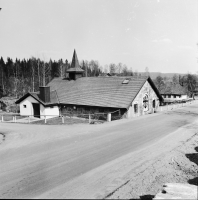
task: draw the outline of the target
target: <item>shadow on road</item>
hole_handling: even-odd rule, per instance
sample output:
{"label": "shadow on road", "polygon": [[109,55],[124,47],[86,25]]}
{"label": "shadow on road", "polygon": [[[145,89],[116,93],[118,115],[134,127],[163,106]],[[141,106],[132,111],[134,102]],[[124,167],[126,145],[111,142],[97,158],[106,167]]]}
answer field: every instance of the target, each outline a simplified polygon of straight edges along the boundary
{"label": "shadow on road", "polygon": [[[198,167],[198,153],[191,153],[193,154],[186,154],[186,157],[192,162],[194,162]],[[197,173],[197,177],[193,178],[194,179],[189,179],[188,182],[190,184],[198,186],[198,175]],[[198,152],[198,147],[195,147],[195,150]]]}
{"label": "shadow on road", "polygon": [[139,197],[141,198],[139,199],[144,200],[152,200],[154,197],[154,195],[144,195]]}

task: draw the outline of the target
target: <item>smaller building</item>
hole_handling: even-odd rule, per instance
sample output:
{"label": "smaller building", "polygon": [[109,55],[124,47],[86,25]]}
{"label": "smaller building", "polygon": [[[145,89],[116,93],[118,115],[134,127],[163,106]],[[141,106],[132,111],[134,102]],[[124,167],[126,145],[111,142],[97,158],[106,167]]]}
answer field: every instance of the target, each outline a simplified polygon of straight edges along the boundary
{"label": "smaller building", "polygon": [[188,96],[185,88],[178,84],[173,84],[175,85],[170,86],[167,91],[166,89],[162,91],[161,90],[161,94],[164,100],[163,103],[165,105],[174,103],[178,103],[185,102],[189,100],[189,97]]}
{"label": "smaller building", "polygon": [[34,92],[28,93],[16,101],[17,102],[15,103],[20,105],[20,115],[25,116],[35,117],[43,119],[46,117],[47,118],[51,118],[57,116],[59,116],[58,98],[56,92],[57,91],[50,91],[50,87],[44,86],[40,87],[39,88],[40,92]]}
{"label": "smaller building", "polygon": [[195,100],[196,99],[197,101],[198,97],[198,84],[196,84],[195,89],[193,91],[193,99]]}

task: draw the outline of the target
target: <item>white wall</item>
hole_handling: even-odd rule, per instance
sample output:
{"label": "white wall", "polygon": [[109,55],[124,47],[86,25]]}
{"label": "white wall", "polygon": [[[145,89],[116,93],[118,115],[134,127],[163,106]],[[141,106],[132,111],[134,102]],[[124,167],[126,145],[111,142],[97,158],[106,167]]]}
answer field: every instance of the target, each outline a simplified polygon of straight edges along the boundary
{"label": "white wall", "polygon": [[[180,98],[177,94],[175,99],[174,96],[175,95],[170,95],[170,98],[169,96],[168,98],[169,95],[163,95],[164,100],[165,99],[178,100],[183,100],[188,99],[188,96],[186,95],[181,95]],[[165,96],[165,97],[164,98],[164,96]]]}
{"label": "white wall", "polygon": [[[32,97],[30,96],[28,97],[20,103],[20,115],[25,115],[33,117],[34,113],[32,103],[39,103],[40,105],[40,114],[42,119],[44,119],[45,117],[43,116],[41,115],[52,115],[50,116],[46,116],[46,118],[53,118],[51,117],[58,116],[59,116],[59,110],[58,106],[54,106],[50,108],[51,107],[45,107]],[[26,108],[24,108],[24,105],[26,105]]]}
{"label": "white wall", "polygon": [[[45,107],[42,105],[40,105],[40,114],[42,115],[46,115],[46,119],[56,117],[54,116],[59,116],[59,107],[57,106],[49,107]],[[44,116],[41,116],[41,118],[44,118]],[[47,116],[48,115],[50,116]]]}
{"label": "white wall", "polygon": [[[32,103],[39,103],[38,101],[33,98],[33,97],[30,96],[28,97],[20,103],[20,115],[32,115],[34,114],[33,109]],[[26,105],[26,108],[24,108],[24,105]]]}

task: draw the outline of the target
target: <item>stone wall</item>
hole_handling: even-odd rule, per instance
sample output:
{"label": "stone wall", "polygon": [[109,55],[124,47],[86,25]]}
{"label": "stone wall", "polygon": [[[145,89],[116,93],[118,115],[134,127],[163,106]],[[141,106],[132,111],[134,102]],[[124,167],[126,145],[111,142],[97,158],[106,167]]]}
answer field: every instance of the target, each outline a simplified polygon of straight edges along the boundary
{"label": "stone wall", "polygon": [[[107,113],[112,113],[112,119],[112,120],[116,119],[120,119],[124,114],[125,112],[126,114],[126,109],[113,108],[103,107],[90,106],[76,105],[68,105],[66,104],[61,106],[61,114],[64,115],[74,115],[74,116],[78,115],[80,116],[81,114],[83,118],[83,114],[86,119],[89,115],[90,114],[96,114],[91,116],[106,120],[107,116]],[[112,112],[116,111],[119,110],[118,112],[113,113]]]}
{"label": "stone wall", "polygon": [[[159,106],[159,100],[155,92],[152,88],[148,81],[145,82],[145,83],[132,103],[132,104],[129,108],[127,114],[127,118],[130,118],[147,114],[155,112]],[[135,103],[137,106],[137,112],[135,113],[134,107]],[[146,109],[144,106],[146,102],[147,105]],[[149,100],[144,102],[143,102],[145,98],[146,99]],[[155,101],[155,105],[153,105],[153,101]],[[147,96],[147,98],[144,97]]]}

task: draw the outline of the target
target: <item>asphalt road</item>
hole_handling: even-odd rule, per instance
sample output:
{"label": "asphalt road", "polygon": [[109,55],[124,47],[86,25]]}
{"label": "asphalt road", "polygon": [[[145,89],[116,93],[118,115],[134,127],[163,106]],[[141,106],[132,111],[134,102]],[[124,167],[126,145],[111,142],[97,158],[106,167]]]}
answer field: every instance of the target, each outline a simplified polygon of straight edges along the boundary
{"label": "asphalt road", "polygon": [[[156,142],[170,133],[176,130],[180,127],[190,123],[197,119],[198,113],[198,105],[193,104],[189,106],[169,112],[145,116],[130,120],[121,120],[117,122],[108,123],[101,125],[58,126],[32,125],[12,124],[0,123],[0,133],[4,133],[8,136],[0,146],[0,198],[34,198],[62,185],[89,171],[118,158],[136,150]],[[22,144],[15,147],[14,140],[15,139]],[[14,134],[18,136],[12,140]],[[36,136],[41,139],[35,139]],[[9,146],[10,142],[13,146]]]}

